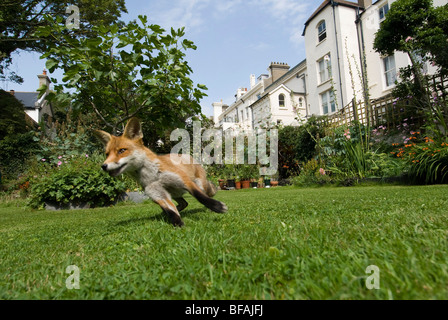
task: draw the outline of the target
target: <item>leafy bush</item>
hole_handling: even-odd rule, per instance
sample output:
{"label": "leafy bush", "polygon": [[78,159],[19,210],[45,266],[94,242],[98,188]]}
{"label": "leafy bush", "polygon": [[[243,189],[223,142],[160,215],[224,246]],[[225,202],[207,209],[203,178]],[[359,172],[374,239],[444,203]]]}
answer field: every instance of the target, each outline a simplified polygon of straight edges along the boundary
{"label": "leafy bush", "polygon": [[304,164],[299,175],[292,178],[291,182],[294,186],[301,187],[306,187],[314,185],[322,185],[331,182],[331,178],[327,174],[325,170],[321,168],[317,160],[312,159]]}
{"label": "leafy bush", "polygon": [[39,138],[35,137],[35,140],[39,142],[41,147],[40,151],[36,155],[36,160],[40,162],[43,158],[48,163],[56,165],[60,162],[64,162],[72,157],[80,156],[93,153],[102,150],[102,146],[98,140],[93,136],[92,131],[95,125],[88,117],[78,116],[77,120],[70,119],[70,112],[65,121],[61,123],[57,122],[53,123],[50,129],[43,128]]}
{"label": "leafy bush", "polygon": [[40,146],[34,139],[34,132],[26,132],[28,133],[21,134],[9,135],[0,141],[0,168],[3,179],[11,179],[16,180],[20,175],[26,171],[27,167],[27,162],[35,153],[40,151]]}
{"label": "leafy bush", "polygon": [[292,126],[286,126],[279,129],[279,172],[282,179],[290,176],[300,174],[299,164],[301,162],[306,162],[316,155],[316,146],[317,136],[323,137],[324,133],[322,125],[319,125],[316,117],[310,117],[306,123],[298,127]]}
{"label": "leafy bush", "polygon": [[87,203],[93,206],[101,206],[108,205],[115,201],[119,195],[126,190],[126,185],[123,180],[111,177],[100,169],[101,160],[99,155],[95,155],[89,157],[85,156],[74,156],[55,167],[48,163],[42,163],[43,169],[40,175],[36,175],[30,180],[31,190],[31,196],[29,202],[30,207],[39,208],[44,207],[45,202],[55,203],[63,206],[72,203],[76,204]]}
{"label": "leafy bush", "polygon": [[1,89],[0,90],[0,112],[2,116],[0,119],[0,139],[10,135],[14,135],[18,133],[24,133],[28,130],[28,126],[27,126],[23,103],[16,99],[15,96]]}
{"label": "leafy bush", "polygon": [[416,183],[444,183],[448,182],[448,145],[447,141],[438,141],[427,136],[422,139],[419,135],[419,132],[413,132],[413,134],[410,138],[410,143],[398,148],[397,151],[392,152],[397,158],[401,158],[409,167],[409,175]]}

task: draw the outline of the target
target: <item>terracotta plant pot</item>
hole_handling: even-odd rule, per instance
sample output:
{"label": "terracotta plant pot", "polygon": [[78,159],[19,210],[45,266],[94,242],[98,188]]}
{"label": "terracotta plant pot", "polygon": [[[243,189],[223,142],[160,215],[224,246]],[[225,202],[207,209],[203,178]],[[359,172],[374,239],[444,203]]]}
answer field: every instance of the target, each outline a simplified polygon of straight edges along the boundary
{"label": "terracotta plant pot", "polygon": [[226,189],[225,188],[225,181],[224,179],[220,179],[218,180],[219,184],[219,188],[222,190]]}
{"label": "terracotta plant pot", "polygon": [[274,187],[278,186],[278,181],[271,181],[270,184],[273,188]]}
{"label": "terracotta plant pot", "polygon": [[243,189],[250,188],[250,180],[244,180],[240,183],[242,183],[242,187]]}
{"label": "terracotta plant pot", "polygon": [[236,181],[235,184],[235,188],[237,189],[241,189],[241,181]]}

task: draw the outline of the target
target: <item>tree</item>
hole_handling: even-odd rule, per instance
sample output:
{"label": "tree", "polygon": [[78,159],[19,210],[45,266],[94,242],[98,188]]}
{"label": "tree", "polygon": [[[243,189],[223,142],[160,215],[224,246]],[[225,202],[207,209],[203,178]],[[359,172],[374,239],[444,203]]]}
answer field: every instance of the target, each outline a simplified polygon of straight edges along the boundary
{"label": "tree", "polygon": [[429,60],[435,65],[439,66],[442,72],[446,72],[448,68],[448,5],[441,6],[436,8],[432,5],[432,0],[397,0],[392,4],[385,20],[376,34],[374,42],[374,49],[381,54],[390,55],[395,51],[400,51],[408,53],[414,65],[418,65],[418,59],[421,58]]}
{"label": "tree", "polygon": [[[202,91],[208,89],[203,85],[195,86],[189,76],[193,71],[184,59],[186,49],[197,49],[193,42],[181,38],[185,35],[184,28],[177,30],[172,29],[168,33],[158,25],[148,24],[146,16],[139,16],[139,22],[133,21],[123,26],[116,24],[109,26],[100,25],[92,28],[95,33],[94,37],[79,37],[76,30],[67,33],[61,17],[54,21],[51,17],[47,17],[49,25],[39,28],[37,35],[42,38],[49,39],[46,51],[41,58],[47,59],[46,66],[51,73],[57,68],[64,70],[63,84],[55,84],[55,92],[49,95],[50,99],[66,99],[71,101],[72,108],[77,111],[94,113],[115,134],[119,132],[125,121],[134,116],[138,116],[147,122],[146,125],[162,132],[168,127],[183,126],[186,118],[202,111],[198,101],[206,94]],[[64,88],[72,89],[73,93],[64,93]],[[56,78],[51,81],[57,82]]]}
{"label": "tree", "polygon": [[[78,35],[89,35],[92,31],[92,26],[100,24],[109,25],[116,22],[122,12],[126,12],[125,4],[125,0],[75,0],[71,1],[61,0],[2,0],[0,7],[0,63],[0,77],[5,78],[5,70],[12,61],[11,54],[17,50],[22,50],[43,52],[47,43],[34,34],[38,27],[46,25],[47,21],[44,19],[44,15],[61,16],[69,17],[71,12],[66,14],[66,10],[69,5],[75,5],[80,9],[79,16],[80,19]],[[8,80],[16,82],[24,81],[17,74],[12,73]]]}
{"label": "tree", "polygon": [[23,104],[19,101],[10,93],[0,89],[0,114],[2,115],[0,121],[0,140],[9,135],[13,135],[19,133],[25,133],[27,130],[24,108]]}
{"label": "tree", "polygon": [[407,53],[412,63],[410,66],[400,69],[400,76],[401,80],[396,86],[393,92],[395,97],[404,98],[413,97],[412,104],[417,111],[425,114],[427,122],[426,126],[428,131],[432,131],[434,135],[441,139],[445,137],[448,130],[448,110],[445,102],[446,92],[441,92],[443,99],[439,99],[439,89],[435,87],[431,88],[427,77],[422,74],[422,63],[429,60],[432,65],[439,67],[439,72],[442,77],[448,75],[448,4],[435,8],[430,0],[397,0],[392,5],[374,40],[374,49],[381,54],[391,55],[396,50]]}

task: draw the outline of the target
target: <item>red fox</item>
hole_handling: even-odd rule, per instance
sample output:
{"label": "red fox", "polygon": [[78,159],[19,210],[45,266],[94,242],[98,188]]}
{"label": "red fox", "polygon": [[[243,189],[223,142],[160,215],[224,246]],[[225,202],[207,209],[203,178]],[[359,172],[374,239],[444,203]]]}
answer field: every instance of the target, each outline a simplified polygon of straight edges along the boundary
{"label": "red fox", "polygon": [[[168,216],[174,226],[184,226],[179,212],[186,208],[188,204],[182,196],[187,192],[194,196],[200,203],[218,214],[227,212],[227,206],[222,202],[212,199],[216,192],[215,186],[207,180],[205,171],[200,164],[193,164],[192,156],[184,155],[189,160],[179,164],[172,163],[169,155],[157,155],[143,145],[143,136],[140,121],[136,118],[131,118],[126,125],[123,135],[119,136],[114,136],[104,131],[96,130],[95,135],[105,144],[106,159],[101,168],[114,177],[124,173],[130,174],[143,187],[145,192],[153,201],[159,205]],[[179,204],[175,207],[173,200]]]}

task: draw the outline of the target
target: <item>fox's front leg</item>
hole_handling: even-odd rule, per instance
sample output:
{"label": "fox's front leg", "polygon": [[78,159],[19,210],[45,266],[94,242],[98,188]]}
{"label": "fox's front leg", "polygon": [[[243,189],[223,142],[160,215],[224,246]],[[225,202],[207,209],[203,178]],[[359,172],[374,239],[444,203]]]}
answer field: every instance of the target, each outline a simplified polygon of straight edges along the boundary
{"label": "fox's front leg", "polygon": [[154,200],[154,202],[158,204],[168,216],[170,219],[171,223],[175,226],[177,226],[182,227],[184,224],[176,207],[172,201],[170,200],[172,199],[165,198],[167,199],[158,200]]}
{"label": "fox's front leg", "polygon": [[152,185],[154,186],[149,186],[145,188],[145,192],[154,202],[158,204],[169,217],[171,222],[174,226],[178,226],[180,227],[184,225],[184,224],[178,211],[175,204],[172,202],[171,197],[168,192],[158,185]]}

